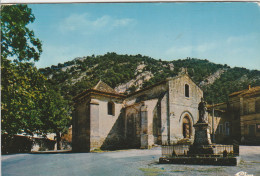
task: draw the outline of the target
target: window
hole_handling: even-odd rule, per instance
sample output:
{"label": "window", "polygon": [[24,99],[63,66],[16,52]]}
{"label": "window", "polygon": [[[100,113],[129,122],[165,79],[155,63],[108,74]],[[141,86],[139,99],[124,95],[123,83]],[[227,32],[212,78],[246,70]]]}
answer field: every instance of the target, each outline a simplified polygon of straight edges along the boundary
{"label": "window", "polygon": [[230,134],[230,129],[229,122],[225,122],[225,134],[228,135]]}
{"label": "window", "polygon": [[255,130],[256,132],[255,128],[256,130],[256,125],[249,125],[249,136],[255,136]]}
{"label": "window", "polygon": [[255,102],[254,101],[250,101],[248,104],[248,108],[249,114],[254,113],[255,113]]}
{"label": "window", "polygon": [[189,85],[185,84],[185,97],[189,97]]}
{"label": "window", "polygon": [[256,125],[257,131],[258,132],[260,132],[260,124],[258,124]]}
{"label": "window", "polygon": [[221,124],[219,124],[218,129],[218,134],[222,134],[223,132],[223,125]]}
{"label": "window", "polygon": [[260,99],[258,99],[257,101],[256,99],[255,105],[255,109],[256,113],[260,113]]}
{"label": "window", "polygon": [[115,106],[113,102],[108,102],[108,115],[114,115],[115,113]]}
{"label": "window", "polygon": [[247,115],[249,111],[248,106],[248,102],[244,102],[244,108],[243,106],[244,111],[244,115]]}

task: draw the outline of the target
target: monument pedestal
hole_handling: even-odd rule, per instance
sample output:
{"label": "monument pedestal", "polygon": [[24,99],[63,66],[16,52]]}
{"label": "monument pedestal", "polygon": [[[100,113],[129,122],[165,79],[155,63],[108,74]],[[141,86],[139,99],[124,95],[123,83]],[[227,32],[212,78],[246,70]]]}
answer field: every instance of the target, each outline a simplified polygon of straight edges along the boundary
{"label": "monument pedestal", "polygon": [[210,145],[212,144],[209,131],[209,127],[208,123],[206,123],[198,122],[198,123],[194,125],[195,130],[195,134],[194,141],[193,145],[190,146],[188,154],[190,155],[207,154],[213,154],[213,147]]}
{"label": "monument pedestal", "polygon": [[208,145],[212,144],[209,131],[209,127],[208,123],[196,123],[196,124],[192,126],[195,128],[195,134],[194,141],[193,145]]}
{"label": "monument pedestal", "polygon": [[[198,108],[199,112],[199,119],[197,123],[193,126],[195,129],[195,135],[193,144],[189,146],[189,149],[186,155],[187,146],[167,146],[165,151],[161,154],[164,156],[160,158],[159,163],[164,164],[168,163],[175,164],[188,164],[211,165],[222,165],[233,166],[237,165],[239,161],[237,157],[234,155],[233,146],[229,145],[224,145],[212,144],[209,130],[209,126],[206,119],[206,104],[202,98]],[[175,151],[183,151],[183,154],[179,155],[178,156]],[[172,148],[171,153],[167,154],[168,150]]]}

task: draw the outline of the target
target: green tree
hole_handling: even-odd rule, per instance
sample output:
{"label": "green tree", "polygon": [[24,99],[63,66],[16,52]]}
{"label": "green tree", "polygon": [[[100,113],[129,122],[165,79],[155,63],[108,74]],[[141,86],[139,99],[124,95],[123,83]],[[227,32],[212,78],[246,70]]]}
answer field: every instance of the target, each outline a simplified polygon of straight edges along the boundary
{"label": "green tree", "polygon": [[45,95],[42,99],[39,105],[41,109],[41,118],[42,126],[39,128],[42,129],[44,133],[48,133],[48,132],[52,133],[56,133],[57,147],[58,150],[62,149],[61,148],[61,134],[68,132],[66,131],[69,123],[70,125],[71,118],[69,114],[69,107],[68,102],[64,100],[60,93],[50,88],[46,90],[44,95]]}
{"label": "green tree", "polygon": [[28,24],[34,22],[35,18],[33,14],[31,9],[26,5],[10,5],[6,6],[1,6],[1,42],[2,54],[1,52],[3,58],[12,57],[18,57],[13,59],[16,61],[30,61],[32,58],[34,61],[38,61],[42,50],[42,45],[40,40],[34,36],[34,32],[27,27]]}
{"label": "green tree", "polygon": [[39,111],[37,103],[43,95],[41,93],[44,88],[44,76],[38,72],[38,70],[29,63],[21,63],[15,64],[8,60],[3,57],[1,61],[2,67],[1,66],[2,78],[1,94],[2,102],[1,106],[2,116],[2,133],[6,133],[11,136],[18,133],[25,132],[31,135],[35,132],[41,127],[42,123],[40,120]]}
{"label": "green tree", "polygon": [[[37,61],[42,51],[40,40],[34,37],[34,32],[25,27],[35,19],[31,12],[31,9],[24,5],[15,5],[11,6],[1,6],[1,45],[2,49],[1,56],[2,87],[1,85],[2,97],[2,104],[1,108],[2,112],[2,133],[6,133],[9,135],[17,134],[23,130],[31,135],[40,122],[37,115],[37,111],[35,108],[35,101],[40,93],[38,89],[42,87],[43,77],[32,64],[34,63],[27,62],[31,60]],[[13,61],[8,60],[10,57]],[[30,124],[34,121],[34,125]]]}
{"label": "green tree", "polygon": [[2,94],[1,93],[2,102],[1,106],[2,114],[2,128],[1,133],[11,136],[23,132],[32,135],[36,133],[41,134],[49,132],[56,132],[58,144],[60,143],[60,132],[64,131],[70,121],[68,113],[68,107],[67,103],[54,88],[47,85],[45,77],[37,69],[34,65],[34,61],[38,61],[42,50],[42,46],[40,40],[34,36],[34,32],[26,27],[28,24],[33,22],[35,18],[30,9],[25,5],[15,5],[11,6],[1,6],[1,13],[2,17],[1,24],[1,47],[2,45],[1,60],[2,84],[1,88]]}

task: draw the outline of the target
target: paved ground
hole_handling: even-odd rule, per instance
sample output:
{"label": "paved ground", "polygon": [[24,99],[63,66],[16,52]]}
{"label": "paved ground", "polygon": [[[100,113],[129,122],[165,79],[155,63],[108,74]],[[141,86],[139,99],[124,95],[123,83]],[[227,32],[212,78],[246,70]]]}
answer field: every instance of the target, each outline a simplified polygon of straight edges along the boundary
{"label": "paved ground", "polygon": [[39,175],[48,176],[71,176],[75,175],[84,176],[122,176],[127,175],[131,176],[148,175],[152,176],[153,175],[219,175],[223,176],[228,175],[233,175],[240,171],[248,172],[246,174],[260,175],[260,146],[240,146],[241,164],[238,166],[200,166],[184,165],[158,164],[158,160],[161,154],[160,148],[156,148],[149,150],[131,150],[97,153],[67,153],[45,154],[26,154],[4,155],[2,157],[2,175],[5,176],[11,175],[28,176],[35,176]]}

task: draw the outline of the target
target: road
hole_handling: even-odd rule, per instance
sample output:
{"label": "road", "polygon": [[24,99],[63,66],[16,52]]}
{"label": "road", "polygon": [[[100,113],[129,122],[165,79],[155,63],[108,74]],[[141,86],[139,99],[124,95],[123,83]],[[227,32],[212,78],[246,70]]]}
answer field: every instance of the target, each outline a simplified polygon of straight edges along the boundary
{"label": "road", "polygon": [[156,148],[148,150],[126,150],[97,153],[68,153],[46,154],[25,154],[3,155],[1,159],[2,161],[2,175],[5,176],[13,175],[26,176],[38,175],[45,176],[79,176],[122,176],[127,175],[131,176],[148,175],[208,175],[233,175],[241,171],[247,172],[247,174],[260,175],[260,146],[240,146],[240,150],[241,164],[238,166],[207,166],[185,165],[158,164],[159,157],[161,156],[161,152],[160,148]]}

